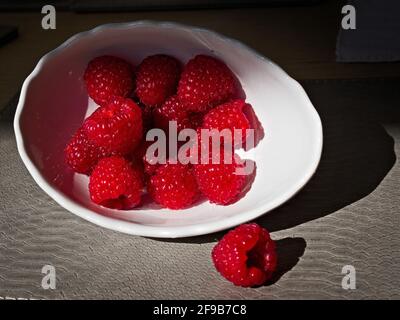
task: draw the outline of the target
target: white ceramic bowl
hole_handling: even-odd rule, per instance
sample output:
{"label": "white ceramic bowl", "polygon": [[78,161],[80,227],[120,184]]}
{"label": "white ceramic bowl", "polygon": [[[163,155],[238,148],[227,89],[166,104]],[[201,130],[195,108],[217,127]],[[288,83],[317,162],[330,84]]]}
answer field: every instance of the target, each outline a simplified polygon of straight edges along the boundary
{"label": "white ceramic bowl", "polygon": [[[303,187],[316,170],[321,154],[323,137],[320,118],[301,86],[276,65],[239,42],[207,30],[170,23],[140,22],[102,25],[90,31],[77,34],[43,57],[23,84],[14,122],[15,131],[19,153],[24,163],[34,179],[45,192],[68,211],[103,227],[134,235],[171,238],[205,234],[232,227],[256,218],[284,203]],[[69,138],[96,106],[88,97],[81,77],[89,60],[99,55],[108,54],[119,56],[136,65],[145,57],[157,53],[171,54],[184,62],[199,53],[217,56],[227,64],[237,76],[265,131],[265,138],[246,156],[256,161],[257,169],[254,182],[246,196],[230,206],[219,206],[204,202],[187,210],[175,211],[149,206],[129,211],[110,210],[93,204],[89,199],[86,176],[73,174],[65,165],[63,150]]]}

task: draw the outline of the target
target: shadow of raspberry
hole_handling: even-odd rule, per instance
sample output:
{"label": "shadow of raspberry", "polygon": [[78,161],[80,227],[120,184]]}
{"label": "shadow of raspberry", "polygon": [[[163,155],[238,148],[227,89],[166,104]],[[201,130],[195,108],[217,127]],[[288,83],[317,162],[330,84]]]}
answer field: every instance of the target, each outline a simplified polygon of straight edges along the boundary
{"label": "shadow of raspberry", "polygon": [[303,255],[305,251],[306,245],[306,241],[302,238],[297,237],[293,238],[287,238],[281,239],[276,241],[276,249],[278,258],[277,267],[271,278],[263,286],[268,286],[273,284],[277,282],[283,275],[292,269],[298,263],[300,259]]}

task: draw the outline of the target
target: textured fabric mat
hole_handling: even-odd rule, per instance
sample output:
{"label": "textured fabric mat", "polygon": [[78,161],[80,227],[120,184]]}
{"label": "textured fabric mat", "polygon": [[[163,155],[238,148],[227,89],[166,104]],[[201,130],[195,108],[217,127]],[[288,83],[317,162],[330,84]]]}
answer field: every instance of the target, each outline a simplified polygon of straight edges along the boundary
{"label": "textured fabric mat", "polygon": [[[126,235],[104,229],[83,220],[61,208],[36,185],[22,163],[17,152],[11,121],[12,112],[4,112],[0,125],[0,298],[40,298],[67,299],[81,298],[184,299],[283,299],[331,299],[400,298],[400,165],[396,158],[400,151],[400,79],[372,81],[315,81],[303,83],[322,119],[324,130],[324,151],[318,171],[305,188],[286,204],[260,218],[258,222],[272,231],[272,237],[277,240],[280,261],[278,271],[270,283],[255,289],[236,288],[218,275],[210,259],[210,251],[221,233],[198,237],[166,241]],[[45,290],[41,287],[42,267],[51,263],[56,269],[56,289]],[[342,289],[342,269],[343,265],[354,265],[356,272],[356,290]]]}

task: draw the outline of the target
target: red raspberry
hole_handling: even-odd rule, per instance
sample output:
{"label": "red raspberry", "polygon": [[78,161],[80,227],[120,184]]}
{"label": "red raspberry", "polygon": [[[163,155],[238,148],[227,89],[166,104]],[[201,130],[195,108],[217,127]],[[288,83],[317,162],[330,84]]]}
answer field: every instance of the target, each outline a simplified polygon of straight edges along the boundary
{"label": "red raspberry", "polygon": [[99,147],[87,138],[87,136],[81,127],[73,136],[67,145],[65,149],[65,156],[66,162],[76,173],[90,174],[93,167],[97,163],[100,158],[107,156],[107,152],[102,148]]}
{"label": "red raspberry", "polygon": [[267,230],[254,223],[250,223],[241,225],[227,233],[216,245],[212,251],[212,258],[216,268],[222,276],[236,285],[245,287],[260,286],[268,280],[276,269],[277,261],[276,247],[275,242],[271,239]]}
{"label": "red raspberry", "polygon": [[208,163],[212,163],[213,156],[216,158],[215,161],[218,161],[217,155],[222,159],[223,159],[225,152],[232,152],[232,156],[235,151],[228,137],[225,133],[199,127],[196,130],[196,140],[192,142],[191,146],[187,150],[186,156],[191,156],[190,163],[195,164],[201,163],[206,164],[205,160],[210,162]]}
{"label": "red raspberry", "polygon": [[178,98],[186,105],[189,110],[196,111],[205,111],[234,97],[236,93],[236,82],[232,72],[224,63],[212,57],[204,55],[198,55],[187,63],[182,73],[178,88]]}
{"label": "red raspberry", "polygon": [[144,189],[141,171],[131,166],[127,160],[119,156],[111,156],[113,157],[104,158],[98,162],[90,177],[89,185],[89,189],[91,200],[96,203],[106,207],[118,209],[130,209],[140,204],[143,187]]}
{"label": "red raspberry", "polygon": [[151,107],[160,106],[170,95],[175,94],[181,70],[179,61],[170,56],[159,54],[157,55],[149,56],[142,61],[138,68],[136,75],[136,94],[142,103],[148,106],[153,106]]}
{"label": "red raspberry", "polygon": [[228,158],[229,153],[225,153],[221,150],[219,163],[212,163],[212,154],[210,151],[209,163],[207,164],[201,161],[201,158],[199,154],[199,163],[194,165],[194,170],[199,189],[212,203],[223,205],[231,204],[235,201],[243,190],[247,182],[246,176],[234,173],[244,167],[244,163],[240,163],[240,158],[234,153],[228,164]]}
{"label": "red raspberry", "polygon": [[131,65],[123,59],[111,56],[100,56],[90,61],[84,74],[84,78],[89,96],[99,105],[104,105],[114,96],[118,96],[127,97],[131,92],[133,88],[133,71]]}
{"label": "red raspberry", "polygon": [[146,150],[143,154],[142,159],[144,171],[146,174],[151,175],[155,174],[156,171],[160,164],[156,162],[152,159],[149,159],[146,154]]}
{"label": "red raspberry", "polygon": [[146,131],[151,129],[152,127],[153,129],[154,121],[153,117],[154,109],[155,108],[145,106],[141,108],[142,110],[143,128]]}
{"label": "red raspberry", "polygon": [[147,175],[151,175],[155,174],[156,171],[159,166],[158,164],[154,164],[147,160],[146,156],[143,156],[143,163],[144,171]]}
{"label": "red raspberry", "polygon": [[195,178],[192,172],[192,168],[188,165],[184,165],[179,163],[175,164],[167,163],[158,167],[153,175],[149,179],[147,187],[149,193],[156,202],[167,208],[174,209],[182,209],[187,207],[194,203],[198,195],[198,189]]}
{"label": "red raspberry", "polygon": [[191,128],[196,129],[202,126],[204,115],[204,113],[202,112],[194,112],[189,114],[190,124],[191,122]]}
{"label": "red raspberry", "polygon": [[159,165],[155,160],[157,159],[148,159],[146,156],[147,149],[153,142],[144,140],[141,144],[137,147],[132,155],[132,161],[143,169],[144,173],[149,174],[147,175],[152,175],[158,167]]}
{"label": "red raspberry", "polygon": [[129,153],[140,143],[142,135],[142,113],[140,108],[131,100],[127,98],[118,97],[114,97],[106,106],[98,108],[91,116],[84,121],[83,127],[89,139],[93,141],[98,145],[106,149],[108,153],[124,155]]}
{"label": "red raspberry", "polygon": [[170,121],[177,121],[177,128],[178,132],[183,129],[187,128],[191,128],[191,123],[189,117],[188,112],[183,104],[179,100],[176,95],[174,95],[167,99],[162,106],[154,110],[154,123],[156,127],[162,129],[166,132],[168,132],[169,124]]}
{"label": "red raspberry", "polygon": [[155,109],[153,113],[155,126],[167,132],[169,127],[169,121],[177,121],[177,130],[178,132],[184,129],[189,128],[195,129],[202,125],[203,117],[203,113],[195,112],[188,111],[184,105],[180,101],[176,95],[174,95],[167,99],[164,104],[160,107]]}
{"label": "red raspberry", "polygon": [[220,131],[227,129],[231,130],[232,138],[234,138],[234,129],[241,130],[241,134],[242,140],[235,144],[241,146],[246,140],[247,134],[246,130],[250,129],[250,125],[249,121],[243,111],[243,107],[246,105],[245,101],[241,99],[237,99],[223,104],[216,107],[211,110],[204,116],[203,123],[202,127],[206,129],[216,129]]}

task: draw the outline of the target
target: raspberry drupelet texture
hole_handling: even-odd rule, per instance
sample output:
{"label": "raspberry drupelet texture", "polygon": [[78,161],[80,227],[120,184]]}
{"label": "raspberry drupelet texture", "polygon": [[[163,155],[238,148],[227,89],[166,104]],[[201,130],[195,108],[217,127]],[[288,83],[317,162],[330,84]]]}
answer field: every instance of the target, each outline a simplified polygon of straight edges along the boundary
{"label": "raspberry drupelet texture", "polygon": [[97,204],[107,207],[117,209],[130,209],[140,204],[142,194],[144,187],[142,174],[140,170],[133,166],[126,160],[123,157],[117,156],[110,157],[101,159],[95,167],[90,177],[89,184],[89,189],[91,200]]}
{"label": "raspberry drupelet texture", "polygon": [[133,89],[133,73],[132,66],[127,62],[121,58],[110,56],[100,56],[90,61],[84,73],[84,78],[89,96],[98,104],[102,106],[108,102],[112,97],[116,96],[127,97]]}
{"label": "raspberry drupelet texture", "polygon": [[135,92],[137,96],[144,105],[152,107],[160,106],[168,97],[176,93],[178,83],[181,70],[180,64],[178,60],[168,55],[159,54],[145,58],[138,67],[136,74],[136,87]]}
{"label": "raspberry drupelet texture", "polygon": [[205,111],[215,106],[235,97],[237,92],[236,87],[236,81],[230,69],[221,61],[212,57],[204,55],[198,55],[187,63],[182,72],[178,87],[178,97],[186,106],[190,110],[198,112]]}
{"label": "raspberry drupelet texture", "polygon": [[66,163],[77,173],[89,174],[93,168],[101,158],[108,155],[105,149],[97,146],[94,142],[90,141],[82,128],[79,128],[73,136],[67,145],[64,151]]}
{"label": "raspberry drupelet texture", "polygon": [[227,233],[215,246],[212,251],[212,259],[217,270],[220,274],[235,285],[246,287],[260,286],[270,279],[277,266],[277,258],[275,242],[271,239],[267,230],[254,223],[250,223],[241,225]]}
{"label": "raspberry drupelet texture", "polygon": [[150,158],[148,157],[146,152],[144,152],[142,157],[142,161],[145,174],[149,175],[153,175],[156,171],[160,165],[150,154]]}
{"label": "raspberry drupelet texture", "polygon": [[168,133],[169,123],[171,121],[177,121],[177,128],[178,132],[183,129],[192,127],[192,123],[188,112],[183,104],[179,100],[176,95],[174,95],[167,99],[160,107],[155,109],[153,114],[154,118],[154,125],[158,128],[162,129]]}
{"label": "raspberry drupelet texture", "polygon": [[148,147],[154,142],[150,141],[142,141],[142,143],[136,148],[134,152],[131,156],[133,162],[135,163],[141,168],[145,175],[150,175],[154,173],[156,169],[159,165],[158,160],[154,155],[154,158],[151,154],[148,158],[147,151]]}
{"label": "raspberry drupelet texture", "polygon": [[244,106],[248,105],[241,99],[237,99],[220,105],[210,110],[204,117],[202,127],[206,129],[216,129],[219,131],[226,129],[230,130],[233,139],[235,134],[235,130],[240,133],[240,141],[235,141],[237,146],[242,146],[246,140],[247,134],[246,130],[250,129],[250,124],[248,119],[243,111]]}
{"label": "raspberry drupelet texture", "polygon": [[194,129],[200,128],[202,126],[203,120],[205,113],[203,112],[191,112],[193,113],[189,113],[189,117],[191,124],[191,128]]}
{"label": "raspberry drupelet texture", "polygon": [[145,106],[142,104],[140,105],[142,112],[143,128],[144,132],[146,132],[154,127],[154,110],[155,108]]}
{"label": "raspberry drupelet texture", "polygon": [[113,97],[108,104],[103,107],[99,107],[93,114],[84,121],[83,127],[89,139],[99,146],[104,148],[109,153],[115,155],[124,155],[130,153],[140,144],[142,136],[142,110],[131,99],[119,97]]}
{"label": "raspberry drupelet texture", "polygon": [[164,207],[171,209],[183,209],[193,204],[199,195],[197,184],[190,165],[184,165],[179,163],[175,164],[167,162],[166,164],[160,165],[154,170],[148,181],[147,188],[154,201]]}
{"label": "raspberry drupelet texture", "polygon": [[210,152],[208,163],[204,163],[203,158],[199,163],[194,165],[194,171],[198,186],[203,195],[207,197],[210,202],[222,205],[227,205],[236,201],[244,189],[247,182],[246,175],[240,174],[240,169],[244,169],[244,163],[241,163],[239,156],[233,153],[221,151],[219,156],[218,163],[213,163],[213,157]]}

